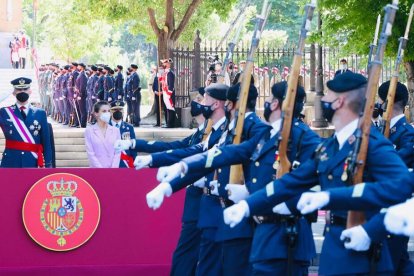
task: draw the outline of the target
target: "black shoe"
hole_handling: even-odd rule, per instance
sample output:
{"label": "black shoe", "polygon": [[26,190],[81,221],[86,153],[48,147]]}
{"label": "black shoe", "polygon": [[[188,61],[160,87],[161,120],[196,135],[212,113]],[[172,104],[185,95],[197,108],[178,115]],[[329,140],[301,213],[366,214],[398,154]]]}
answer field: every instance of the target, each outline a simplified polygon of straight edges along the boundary
{"label": "black shoe", "polygon": [[152,125],[155,127],[160,127],[160,124],[154,124],[156,125]]}

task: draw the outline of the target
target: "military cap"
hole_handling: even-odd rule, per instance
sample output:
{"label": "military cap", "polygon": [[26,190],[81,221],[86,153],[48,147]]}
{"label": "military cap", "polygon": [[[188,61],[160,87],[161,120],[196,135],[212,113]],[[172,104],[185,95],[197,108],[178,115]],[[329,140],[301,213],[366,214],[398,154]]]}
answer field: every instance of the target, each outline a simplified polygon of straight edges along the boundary
{"label": "military cap", "polygon": [[123,70],[123,66],[121,65],[117,65],[117,67],[118,69]]}
{"label": "military cap", "polygon": [[23,77],[21,77],[16,79],[15,79],[11,81],[11,85],[12,84],[14,88],[19,89],[26,89],[30,88],[30,84],[32,81],[31,79]]}
{"label": "military cap", "polygon": [[110,74],[114,74],[115,73],[113,69],[110,69],[109,72]]}
{"label": "military cap", "polygon": [[138,66],[135,64],[131,64],[130,67],[134,69],[138,69]]}
{"label": "military cap", "polygon": [[[395,102],[403,101],[402,102],[403,105],[406,105],[408,101],[408,91],[407,87],[403,84],[399,82],[397,82],[397,84],[394,101]],[[379,97],[385,102],[387,99],[388,92],[390,84],[390,80],[386,82],[382,83],[378,91]]]}
{"label": "military cap", "polygon": [[104,68],[102,68],[109,72],[111,69],[109,66],[104,66]]}
{"label": "military cap", "polygon": [[65,65],[64,68],[65,70],[69,70],[70,69],[70,65]]}
{"label": "military cap", "polygon": [[103,68],[102,67],[98,67],[98,71],[101,72],[103,71]]}
{"label": "military cap", "polygon": [[75,62],[72,62],[73,67],[74,66],[78,66],[79,64]]}
{"label": "military cap", "polygon": [[227,90],[230,88],[227,86],[228,85],[215,83],[210,85],[205,88],[205,93],[214,98],[218,100],[225,101],[226,99]]}
{"label": "military cap", "polygon": [[247,63],[246,62],[245,60],[242,60],[238,63],[243,64]]}
{"label": "military cap", "polygon": [[199,87],[198,89],[199,95],[200,93],[203,97],[205,93],[205,87]]}
{"label": "military cap", "polygon": [[163,63],[173,63],[173,61],[170,57],[169,59],[162,59],[160,60],[162,64]]}
{"label": "military cap", "polygon": [[111,109],[123,109],[125,105],[125,102],[118,100],[111,103]]}
{"label": "military cap", "polygon": [[84,68],[86,68],[86,65],[83,63],[79,63],[78,66],[80,66]]}
{"label": "military cap", "polygon": [[344,73],[339,75],[333,79],[328,81],[327,83],[327,87],[334,92],[338,93],[342,93],[357,89],[367,84],[367,80],[363,75],[351,72],[346,72]]}
{"label": "military cap", "polygon": [[97,66],[93,65],[91,66],[91,70],[97,72],[95,71],[99,71],[98,70]]}
{"label": "military cap", "polygon": [[[227,100],[229,100],[233,102],[235,102],[238,100],[238,96],[241,85],[241,83],[237,83],[229,88],[226,96]],[[248,93],[248,102],[249,102],[257,99],[258,93],[257,89],[254,85],[250,85]]]}
{"label": "military cap", "polygon": [[[288,87],[288,83],[286,81],[282,81],[282,82],[275,83],[272,87],[272,94],[275,98],[280,99],[285,99],[286,93]],[[296,97],[295,101],[301,103],[303,103],[304,102],[306,97],[306,93],[303,87],[299,85],[297,87]]]}

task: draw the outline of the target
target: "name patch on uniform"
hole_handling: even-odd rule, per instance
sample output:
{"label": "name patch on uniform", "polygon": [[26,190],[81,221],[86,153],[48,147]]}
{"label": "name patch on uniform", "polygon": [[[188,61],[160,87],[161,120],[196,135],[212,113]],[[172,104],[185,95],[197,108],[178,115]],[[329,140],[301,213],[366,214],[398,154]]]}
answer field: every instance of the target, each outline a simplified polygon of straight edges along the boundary
{"label": "name patch on uniform", "polygon": [[363,194],[364,189],[365,187],[365,183],[360,183],[362,184],[358,184],[354,186],[352,196],[354,198],[358,198],[362,196]]}

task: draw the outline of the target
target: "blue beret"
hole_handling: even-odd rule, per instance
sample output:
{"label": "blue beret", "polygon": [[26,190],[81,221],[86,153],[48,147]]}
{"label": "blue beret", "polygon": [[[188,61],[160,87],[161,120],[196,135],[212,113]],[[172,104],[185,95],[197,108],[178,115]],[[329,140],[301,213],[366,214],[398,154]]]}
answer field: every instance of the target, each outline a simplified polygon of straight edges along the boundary
{"label": "blue beret", "polygon": [[[406,105],[408,101],[408,91],[407,87],[403,84],[399,82],[397,82],[396,92],[395,95],[394,102],[397,102],[402,101],[404,106],[405,105]],[[390,80],[380,85],[378,92],[380,98],[385,102],[387,98],[389,88],[390,84]]]}
{"label": "blue beret", "polygon": [[74,66],[78,66],[79,64],[75,62],[72,62],[73,67]]}
{"label": "blue beret", "polygon": [[79,63],[78,66],[80,66],[84,68],[86,68],[86,65],[83,63]]}
{"label": "blue beret", "polygon": [[333,79],[328,81],[327,83],[327,87],[332,91],[338,93],[342,93],[357,89],[367,84],[367,80],[363,75],[351,72],[347,72],[337,76]]}
{"label": "blue beret", "polygon": [[210,85],[205,88],[205,93],[214,98],[218,100],[225,101],[226,99],[227,90],[230,88],[228,86],[224,84],[219,84],[215,83]]}
{"label": "blue beret", "polygon": [[130,67],[134,69],[138,69],[138,66],[135,64],[131,64]]}
{"label": "blue beret", "polygon": [[92,65],[91,68],[92,71],[98,71],[98,67],[94,65]]}
{"label": "blue beret", "polygon": [[104,68],[103,69],[109,72],[111,69],[109,66],[104,66]]}
{"label": "blue beret", "polygon": [[125,102],[117,100],[117,101],[112,102],[110,105],[111,105],[111,109],[123,108],[125,106]]}
{"label": "blue beret", "polygon": [[[272,87],[272,94],[275,98],[280,99],[285,99],[286,93],[288,87],[288,83],[286,81],[282,81],[282,82],[275,83]],[[302,86],[298,85],[296,94],[296,98],[295,101],[301,103],[302,103],[305,101],[306,95],[304,88]]]}
{"label": "blue beret", "polygon": [[14,88],[19,89],[25,89],[30,88],[30,83],[33,81],[30,79],[25,77],[21,77],[16,79],[15,79],[11,81],[11,85],[12,84]]}
{"label": "blue beret", "polygon": [[[238,95],[241,85],[241,83],[237,83],[229,88],[227,92],[226,98],[231,101],[235,103],[238,99]],[[252,101],[256,101],[258,94],[257,88],[253,85],[251,84],[249,88],[248,95],[248,102]]]}

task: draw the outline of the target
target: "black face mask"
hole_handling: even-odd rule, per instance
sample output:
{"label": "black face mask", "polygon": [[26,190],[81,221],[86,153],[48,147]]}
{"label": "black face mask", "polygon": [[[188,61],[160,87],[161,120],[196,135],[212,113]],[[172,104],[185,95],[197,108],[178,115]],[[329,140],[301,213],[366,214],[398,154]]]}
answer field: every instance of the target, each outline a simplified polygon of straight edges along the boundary
{"label": "black face mask", "polygon": [[16,93],[16,98],[19,102],[23,103],[27,101],[29,98],[29,94],[25,92],[21,92],[17,94]]}
{"label": "black face mask", "polygon": [[116,121],[123,119],[123,115],[121,111],[114,111],[112,117],[113,115],[114,120],[118,120]]}
{"label": "black face mask", "polygon": [[325,119],[329,122],[331,122],[333,118],[334,114],[336,110],[332,109],[332,105],[337,99],[333,100],[335,101],[329,102],[328,102],[321,100],[322,108],[323,115]]}
{"label": "black face mask", "polygon": [[190,109],[191,116],[195,117],[203,113],[203,106],[199,103],[195,101],[192,101],[191,104],[191,111]]}
{"label": "black face mask", "polygon": [[212,105],[208,106],[206,105],[202,105],[202,113],[206,120],[210,118],[213,113],[214,110],[212,110]]}
{"label": "black face mask", "polygon": [[270,116],[272,112],[271,107],[271,103],[267,102],[265,102],[264,105],[264,114],[263,114],[266,121],[269,122]]}

